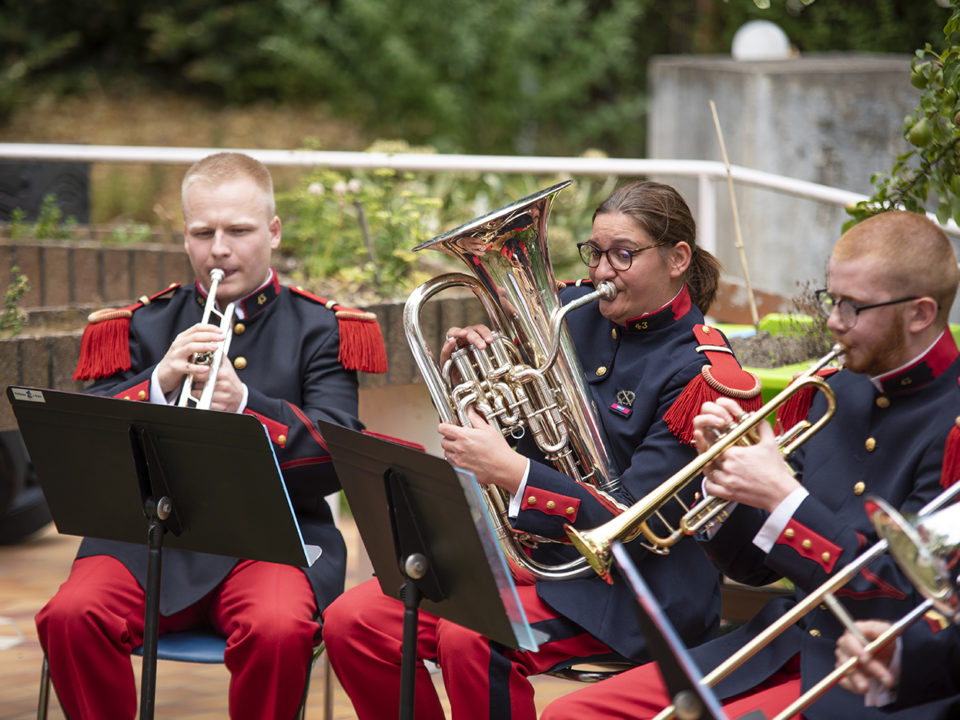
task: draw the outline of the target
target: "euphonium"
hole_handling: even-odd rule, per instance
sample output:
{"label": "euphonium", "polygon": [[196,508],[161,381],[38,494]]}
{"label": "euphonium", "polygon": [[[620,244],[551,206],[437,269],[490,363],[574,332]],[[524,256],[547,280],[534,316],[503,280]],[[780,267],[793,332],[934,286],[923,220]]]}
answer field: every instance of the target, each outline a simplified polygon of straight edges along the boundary
{"label": "euphonium", "polygon": [[[706,466],[732,446],[754,444],[758,437],[757,426],[801,389],[810,388],[823,392],[827,400],[827,409],[816,422],[802,421],[778,437],[781,455],[787,457],[828,422],[835,412],[835,395],[832,389],[816,372],[844,352],[840,345],[835,345],[830,352],[793,380],[790,384],[758,410],[744,414],[722,432],[710,448],[622,513],[596,528],[584,532],[568,525],[567,533],[573,543],[598,574],[610,581],[611,545],[614,541],[626,542],[643,535],[650,550],[667,555],[671,546],[684,536],[696,533],[724,511],[730,501],[708,496],[689,508],[679,494],[692,481],[699,477]],[[677,528],[673,527],[662,514],[663,507],[672,500],[679,504],[684,514]],[[666,529],[667,534],[658,534],[649,524],[655,516]]]}
{"label": "euphonium", "polygon": [[[551,203],[569,181],[553,186],[453,230],[414,249],[435,248],[462,260],[474,274],[450,273],[436,277],[414,290],[406,302],[403,322],[408,343],[440,417],[445,422],[468,426],[467,407],[472,405],[506,436],[518,439],[528,431],[536,445],[556,468],[579,482],[587,482],[608,491],[619,485],[605,438],[563,318],[568,311],[600,298],[611,299],[617,294],[613,283],[602,283],[598,290],[561,307],[547,248],[546,226]],[[438,292],[454,287],[468,287],[481,302],[496,338],[483,352],[472,346],[457,350],[441,370],[424,340],[420,325],[421,306]],[[532,560],[523,545],[544,540],[515,534],[508,520],[509,497],[497,486],[485,486],[483,495],[491,511],[502,548],[515,573],[530,579],[558,580],[581,576],[591,572],[583,558],[552,566]],[[454,371],[460,380],[454,386]]]}
{"label": "euphonium", "polygon": [[[178,404],[182,406],[189,406],[192,402],[194,408],[201,409],[210,409],[217,376],[222,360],[228,351],[232,335],[232,323],[234,311],[234,303],[230,302],[221,314],[220,329],[226,337],[213,353],[196,353],[190,361],[196,364],[210,364],[210,372],[206,383],[198,399],[192,393],[192,375],[187,375],[183,384]],[[207,324],[211,315],[215,313],[216,297],[216,291],[224,276],[223,269],[215,268],[210,271],[210,285],[201,320],[201,324]]]}

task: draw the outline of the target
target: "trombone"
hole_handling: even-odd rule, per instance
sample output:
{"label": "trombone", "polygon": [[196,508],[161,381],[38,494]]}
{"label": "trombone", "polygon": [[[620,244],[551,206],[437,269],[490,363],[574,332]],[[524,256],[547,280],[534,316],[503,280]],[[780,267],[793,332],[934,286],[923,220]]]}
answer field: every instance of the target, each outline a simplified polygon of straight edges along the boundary
{"label": "trombone", "polygon": [[[960,480],[935,497],[921,509],[918,515],[920,522],[917,531],[886,503],[875,498],[867,499],[866,505],[881,539],[799,602],[701,680],[702,685],[712,687],[751,658],[779,635],[822,602],[826,603],[844,625],[851,628],[852,620],[832,594],[851,580],[872,561],[889,549],[894,558],[918,589],[927,599],[903,617],[886,632],[867,645],[866,652],[873,652],[900,634],[914,621],[932,608],[942,611],[955,622],[960,620],[960,601],[955,573],[960,553],[960,533],[957,520],[960,504],[937,512],[960,495]],[[773,719],[786,720],[800,712],[852,670],[859,661],[855,658],[850,658]],[[672,704],[659,713],[653,720],[666,720],[676,716],[676,707]],[[932,541],[922,539],[924,535],[932,537]]]}
{"label": "trombone", "polygon": [[[730,424],[710,447],[670,478],[613,519],[591,530],[581,531],[568,524],[565,529],[572,543],[601,577],[611,582],[610,568],[612,560],[610,548],[614,541],[627,542],[643,534],[648,549],[659,554],[669,554],[669,548],[683,537],[696,533],[722,513],[729,504],[729,500],[708,496],[690,508],[678,494],[689,483],[700,476],[704,468],[733,445],[754,445],[759,437],[757,426],[800,390],[809,388],[823,392],[827,400],[827,410],[814,424],[804,419],[777,438],[781,456],[787,457],[828,422],[837,411],[834,391],[817,372],[844,352],[842,346],[837,343],[827,354],[798,376],[785,388],[761,408],[751,413],[743,413],[736,422]],[[673,527],[662,514],[662,507],[671,500],[677,501],[684,513],[677,528]],[[656,516],[668,532],[659,535],[650,527],[649,521]]]}
{"label": "trombone", "polygon": [[[195,353],[191,360],[192,364],[210,364],[210,373],[199,398],[192,394],[192,376],[188,374],[184,381],[178,403],[182,407],[192,406],[197,409],[209,409],[223,357],[227,354],[232,336],[232,323],[235,305],[232,301],[226,307],[221,315],[220,328],[225,337],[213,353]],[[216,312],[216,292],[225,272],[219,268],[215,268],[210,271],[210,287],[201,320],[201,324],[208,324],[210,316]]]}

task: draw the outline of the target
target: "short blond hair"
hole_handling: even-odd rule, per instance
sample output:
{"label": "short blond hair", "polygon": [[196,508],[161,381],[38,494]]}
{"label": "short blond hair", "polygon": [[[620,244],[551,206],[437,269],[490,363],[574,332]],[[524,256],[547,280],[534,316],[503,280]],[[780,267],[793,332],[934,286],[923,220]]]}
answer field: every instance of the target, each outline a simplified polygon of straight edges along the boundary
{"label": "short blond hair", "polygon": [[267,217],[272,218],[276,213],[272,177],[267,167],[257,160],[246,154],[234,152],[222,152],[207,156],[192,165],[185,174],[181,186],[181,202],[185,207],[187,189],[195,182],[206,182],[212,184],[218,184],[232,180],[239,176],[247,176],[263,191],[267,202]]}
{"label": "short blond hair", "polygon": [[947,236],[938,225],[922,214],[900,210],[885,212],[871,217],[854,226],[841,236],[835,246],[831,258],[837,261],[874,261],[881,272],[884,289],[896,294],[933,297],[939,304],[937,320],[946,326],[960,279],[960,271],[955,253]]}

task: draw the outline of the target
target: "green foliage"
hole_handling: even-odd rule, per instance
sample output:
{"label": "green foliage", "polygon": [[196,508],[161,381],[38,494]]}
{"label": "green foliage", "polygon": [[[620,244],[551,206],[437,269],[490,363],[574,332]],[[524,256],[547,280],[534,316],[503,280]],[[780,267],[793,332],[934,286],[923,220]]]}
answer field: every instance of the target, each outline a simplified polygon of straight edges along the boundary
{"label": "green foliage", "polygon": [[960,224],[960,105],[957,100],[960,89],[960,0],[951,0],[952,13],[943,30],[946,47],[939,53],[928,44],[916,51],[911,66],[910,82],[921,91],[919,104],[912,114],[905,118],[903,134],[911,149],[898,156],[890,172],[875,174],[870,178],[875,191],[870,198],[848,209],[853,218],[845,224],[844,229],[874,214],[897,208],[918,212],[935,209],[938,221],[945,224],[950,218]]}
{"label": "green foliage", "polygon": [[[298,278],[304,285],[339,285],[347,296],[371,296],[386,299],[405,297],[413,288],[440,272],[466,270],[439,252],[412,253],[413,248],[429,239],[565,179],[530,175],[504,175],[489,173],[398,173],[389,169],[345,171],[317,169],[292,190],[278,192],[278,211],[283,219],[283,249],[294,258]],[[583,177],[558,195],[549,221],[548,238],[552,264],[558,279],[574,279],[587,276],[576,252],[575,243],[589,233],[593,210],[618,185],[618,177]],[[371,150],[409,152],[408,145],[380,143]]]}
{"label": "green foliage", "polygon": [[32,223],[26,221],[26,213],[20,208],[14,209],[11,215],[8,231],[12,240],[68,240],[73,237],[76,224],[75,218],[69,216],[64,220],[62,211],[58,205],[55,194],[46,194],[42,201],[36,222]]}
{"label": "green foliage", "polygon": [[30,289],[27,276],[21,273],[18,266],[12,266],[11,271],[11,281],[6,291],[2,313],[0,313],[0,336],[9,337],[17,334],[21,331],[26,319],[26,314],[19,306],[21,299]]}
{"label": "green foliage", "polygon": [[0,45],[6,70],[0,71],[0,113],[33,88],[65,92],[116,86],[120,78],[138,77],[166,90],[191,92],[214,103],[312,100],[363,126],[369,136],[399,137],[448,152],[548,154],[575,154],[594,147],[614,156],[641,156],[644,151],[647,65],[652,55],[674,53],[728,53],[734,32],[747,20],[761,18],[778,23],[802,52],[854,50],[904,52],[935,40],[947,13],[931,0],[819,0],[766,0],[767,9],[747,0],[486,0],[299,0],[208,2],[201,0],[102,0],[97,3],[59,3],[54,0],[7,3],[0,21]]}
{"label": "green foliage", "polygon": [[298,271],[306,282],[310,280],[336,278],[351,287],[374,287],[382,297],[391,297],[427,279],[427,275],[415,268],[416,260],[410,249],[429,237],[433,230],[439,201],[428,196],[426,187],[409,174],[399,174],[391,170],[344,173],[328,170],[318,170],[309,174],[302,185],[278,196],[278,207],[284,219],[283,230],[284,248],[299,259]]}
{"label": "green foliage", "polygon": [[117,245],[143,243],[150,242],[153,238],[153,229],[148,223],[128,222],[112,229],[105,243]]}

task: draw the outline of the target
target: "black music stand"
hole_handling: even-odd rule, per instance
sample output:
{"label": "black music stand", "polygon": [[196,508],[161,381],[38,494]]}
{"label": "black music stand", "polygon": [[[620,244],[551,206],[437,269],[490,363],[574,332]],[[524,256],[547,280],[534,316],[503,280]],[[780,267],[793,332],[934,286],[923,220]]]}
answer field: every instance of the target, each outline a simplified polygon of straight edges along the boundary
{"label": "black music stand", "polygon": [[400,718],[413,718],[418,608],[473,630],[508,647],[536,651],[537,643],[525,616],[473,474],[452,467],[446,460],[399,444],[319,420],[319,424],[383,593],[404,601]]}
{"label": "black music stand", "polygon": [[148,557],[140,718],[153,718],[155,692],[160,582],[163,545],[188,550],[309,567],[320,556],[320,547],[305,546],[269,439],[262,424],[253,416],[137,402],[37,388],[9,386],[7,392],[56,527],[60,533],[142,544],[146,541]]}
{"label": "black music stand", "polygon": [[[613,558],[624,579],[632,589],[638,601],[638,619],[646,640],[651,656],[656,663],[675,707],[683,712],[676,715],[693,720],[729,720],[718,699],[711,689],[702,684],[702,676],[689,653],[621,543],[617,541],[610,546]],[[737,720],[765,720],[765,715],[757,709],[743,716]]]}

